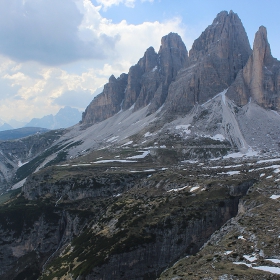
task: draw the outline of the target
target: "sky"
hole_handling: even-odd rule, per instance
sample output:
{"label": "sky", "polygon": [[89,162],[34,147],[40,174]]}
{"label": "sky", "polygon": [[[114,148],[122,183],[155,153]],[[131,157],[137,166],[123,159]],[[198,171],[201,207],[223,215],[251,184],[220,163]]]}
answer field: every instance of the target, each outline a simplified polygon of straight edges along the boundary
{"label": "sky", "polygon": [[219,12],[223,10],[234,12],[238,14],[245,28],[252,47],[255,33],[262,24],[268,29],[268,39],[271,46],[272,55],[280,60],[280,0],[122,0],[0,0],[0,119],[7,121],[14,119],[20,121],[28,121],[35,117],[39,118],[51,114],[56,114],[63,106],[70,106],[83,111],[95,96],[102,91],[104,85],[112,73],[117,77],[122,73],[127,73],[130,66],[134,65],[141,58],[148,47],[153,46],[158,52],[162,36],[175,31],[181,36],[189,51],[193,42],[214,19]]}

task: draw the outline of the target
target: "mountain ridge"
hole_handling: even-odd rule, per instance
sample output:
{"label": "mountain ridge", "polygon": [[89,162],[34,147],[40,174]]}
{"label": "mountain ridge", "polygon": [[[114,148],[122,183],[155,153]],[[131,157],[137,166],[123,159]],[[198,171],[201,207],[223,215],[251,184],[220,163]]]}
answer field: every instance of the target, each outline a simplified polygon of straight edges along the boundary
{"label": "mountain ridge", "polygon": [[[278,216],[280,192],[280,115],[277,111],[278,86],[278,61],[271,57],[265,27],[260,27],[252,51],[245,30],[238,16],[234,12],[220,12],[195,42],[189,53],[178,34],[171,33],[163,37],[159,53],[150,47],[136,65],[132,66],[127,74],[121,74],[118,78],[111,76],[102,93],[91,102],[84,113],[81,122],[71,127],[12,141],[0,141],[0,180],[3,193],[0,197],[0,270],[1,279],[69,279],[73,280],[110,279],[174,279],[240,279],[245,280],[278,279],[280,248],[278,243],[280,220]],[[259,85],[255,91],[253,84]]]}

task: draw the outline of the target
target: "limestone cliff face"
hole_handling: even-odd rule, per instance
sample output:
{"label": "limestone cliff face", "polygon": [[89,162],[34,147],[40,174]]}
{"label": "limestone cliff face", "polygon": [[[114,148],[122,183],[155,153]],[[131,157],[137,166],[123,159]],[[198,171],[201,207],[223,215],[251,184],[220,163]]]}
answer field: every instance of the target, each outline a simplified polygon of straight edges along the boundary
{"label": "limestone cliff face", "polygon": [[265,108],[275,109],[279,110],[280,104],[279,105],[280,85],[280,62],[273,58],[271,54],[270,46],[267,39],[267,32],[265,27],[261,26],[255,36],[253,52],[243,70],[239,73],[235,82],[229,90],[227,95],[239,105],[245,105],[251,97],[256,103]]}
{"label": "limestone cliff face", "polygon": [[122,74],[117,80],[113,75],[109,78],[109,82],[105,85],[102,94],[99,94],[88,106],[83,114],[82,119],[83,123],[94,123],[99,122],[112,116],[121,110],[121,105],[124,98],[124,94],[127,83],[127,74]]}
{"label": "limestone cliff face", "polygon": [[83,115],[82,122],[87,125],[102,121],[112,116],[121,110],[125,110],[129,109],[133,106],[133,110],[137,110],[151,103],[150,107],[150,111],[156,111],[165,101],[170,83],[174,80],[179,70],[188,65],[188,52],[180,36],[175,33],[171,33],[162,38],[161,47],[157,54],[153,47],[148,48],[143,57],[138,62],[138,63],[130,68],[128,74],[122,74],[117,80],[113,75],[105,86],[103,92],[95,98],[87,108]]}
{"label": "limestone cliff face", "polygon": [[166,104],[171,111],[187,112],[197,103],[202,104],[217,94],[230,86],[235,79],[239,70],[243,68],[251,54],[251,50],[246,32],[238,15],[232,12],[229,13],[224,11],[218,14],[211,25],[207,27],[198,39],[194,41],[192,48],[189,53],[190,66],[180,71],[174,83],[170,86],[167,99]]}

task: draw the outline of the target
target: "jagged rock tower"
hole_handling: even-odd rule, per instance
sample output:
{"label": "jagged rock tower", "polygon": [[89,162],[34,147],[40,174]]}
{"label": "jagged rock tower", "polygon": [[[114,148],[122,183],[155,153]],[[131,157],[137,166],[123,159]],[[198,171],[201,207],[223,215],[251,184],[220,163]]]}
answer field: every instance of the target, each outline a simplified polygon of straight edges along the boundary
{"label": "jagged rock tower", "polygon": [[206,28],[199,38],[195,40],[189,54],[179,34],[171,33],[162,38],[160,50],[157,54],[152,47],[148,48],[143,57],[133,66],[129,70],[128,74],[123,74],[118,78],[111,76],[102,93],[93,100],[84,112],[82,120],[83,124],[90,125],[104,120],[116,114],[121,110],[131,110],[136,111],[148,105],[148,114],[153,113],[164,105],[164,110],[172,114],[186,114],[197,104],[202,104],[224,90],[229,88],[227,96],[239,105],[245,105],[251,97],[261,106],[279,110],[279,95],[280,85],[279,62],[271,56],[270,48],[267,39],[266,29],[262,27],[257,31],[252,53],[246,32],[238,15],[232,12],[223,11],[217,15],[212,24]]}

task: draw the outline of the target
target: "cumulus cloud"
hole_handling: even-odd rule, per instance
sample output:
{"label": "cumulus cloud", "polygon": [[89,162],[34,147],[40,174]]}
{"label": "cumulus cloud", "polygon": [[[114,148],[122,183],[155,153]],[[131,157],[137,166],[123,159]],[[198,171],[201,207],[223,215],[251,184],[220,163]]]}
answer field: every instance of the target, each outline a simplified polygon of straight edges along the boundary
{"label": "cumulus cloud", "polygon": [[25,61],[34,60],[49,65],[55,65],[72,62],[81,59],[86,59],[93,58],[98,59],[107,57],[114,47],[115,42],[117,38],[110,37],[97,31],[91,32],[90,37],[86,40],[81,40],[79,27],[83,20],[84,16],[79,9],[78,5],[88,1],[76,0],[62,0],[58,1],[50,0],[2,0],[0,3],[0,52],[17,61]]}
{"label": "cumulus cloud", "polygon": [[[184,36],[185,30],[180,18],[174,18],[164,22],[144,22],[140,24],[129,24],[124,20],[118,23],[114,23],[110,20],[101,16],[100,12],[101,6],[94,6],[90,0],[62,0],[58,1],[50,0],[2,0],[0,4],[0,40],[4,42],[0,47],[0,86],[1,89],[0,96],[0,117],[4,119],[13,118],[18,120],[23,119],[29,119],[51,114],[56,114],[58,110],[66,105],[83,110],[98,92],[102,92],[102,86],[108,81],[108,77],[113,73],[116,77],[124,72],[128,72],[130,66],[134,65],[141,58],[148,47],[153,46],[157,52],[160,46],[161,37],[172,31]],[[64,66],[58,65],[67,62]],[[9,8],[5,7],[4,2]]]}
{"label": "cumulus cloud", "polygon": [[[97,3],[102,5],[104,9],[105,10],[110,7],[114,5],[118,5],[122,3],[126,6],[132,8],[135,6],[135,0],[96,0]],[[149,1],[151,0],[147,0]]]}
{"label": "cumulus cloud", "polygon": [[92,100],[93,98],[91,92],[88,90],[69,90],[71,91],[66,91],[61,95],[58,97],[54,99],[54,103],[61,106],[68,106],[76,108],[80,108],[84,109]]}

